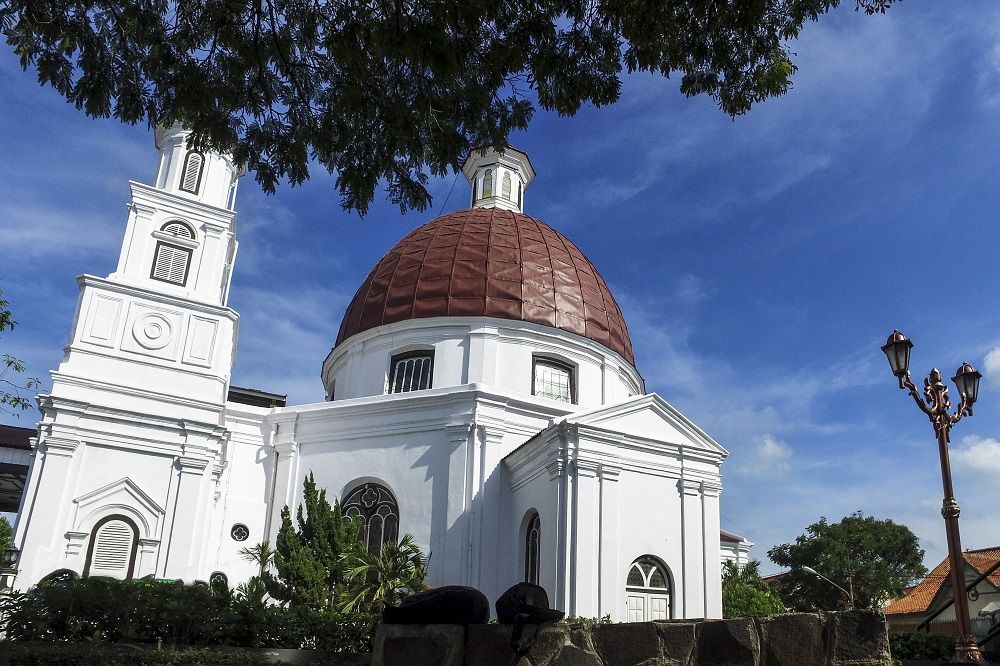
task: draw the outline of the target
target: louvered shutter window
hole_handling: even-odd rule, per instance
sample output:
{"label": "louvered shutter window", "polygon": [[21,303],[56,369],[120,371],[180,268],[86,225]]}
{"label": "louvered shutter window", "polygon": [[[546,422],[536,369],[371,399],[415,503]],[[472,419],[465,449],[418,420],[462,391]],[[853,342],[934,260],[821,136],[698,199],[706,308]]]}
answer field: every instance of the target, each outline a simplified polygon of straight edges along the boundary
{"label": "louvered shutter window", "polygon": [[134,534],[133,529],[126,522],[119,520],[111,520],[100,527],[95,535],[91,561],[89,571],[90,575],[101,575],[125,578],[129,577]]}
{"label": "louvered shutter window", "polygon": [[505,172],[502,183],[502,194],[505,199],[511,200],[512,185],[512,181],[510,173]]}
{"label": "louvered shutter window", "polygon": [[191,256],[191,250],[160,242],[157,245],[151,277],[158,280],[181,285],[185,284]]}
{"label": "louvered shutter window", "polygon": [[202,154],[196,151],[189,151],[186,156],[180,189],[192,193],[197,193],[203,164],[203,158]]}
{"label": "louvered shutter window", "polygon": [[483,178],[482,197],[484,198],[493,196],[493,172],[491,169],[487,169]]}

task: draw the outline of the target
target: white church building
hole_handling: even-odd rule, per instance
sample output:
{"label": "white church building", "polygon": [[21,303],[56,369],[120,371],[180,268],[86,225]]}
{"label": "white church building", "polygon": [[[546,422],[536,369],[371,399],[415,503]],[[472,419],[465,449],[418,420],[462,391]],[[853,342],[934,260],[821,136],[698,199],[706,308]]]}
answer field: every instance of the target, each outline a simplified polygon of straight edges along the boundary
{"label": "white church building", "polygon": [[283,506],[297,506],[306,474],[364,522],[364,538],[371,549],[408,532],[429,556],[429,583],[477,586],[491,601],[521,579],[539,583],[548,591],[552,605],[574,616],[609,616],[618,621],[721,616],[720,561],[741,553],[729,534],[720,538],[720,467],[728,452],[657,394],[645,393],[621,310],[596,268],[569,239],[523,211],[524,190],[535,174],[526,154],[513,149],[472,154],[462,170],[473,186],[472,207],[435,218],[403,238],[379,261],[357,291],[320,371],[327,401],[287,407],[283,396],[230,386],[240,316],[226,305],[238,243],[234,199],[240,170],[227,156],[189,149],[180,127],[156,132],[159,167],[154,185],[133,182],[118,267],[106,278],[83,274],[73,329],[49,393],[38,396],[42,413],[16,527],[15,544],[21,551],[15,587],[25,589],[55,570],[70,569],[84,575],[205,580],[222,576],[234,586],[256,572],[239,550],[275,536]]}

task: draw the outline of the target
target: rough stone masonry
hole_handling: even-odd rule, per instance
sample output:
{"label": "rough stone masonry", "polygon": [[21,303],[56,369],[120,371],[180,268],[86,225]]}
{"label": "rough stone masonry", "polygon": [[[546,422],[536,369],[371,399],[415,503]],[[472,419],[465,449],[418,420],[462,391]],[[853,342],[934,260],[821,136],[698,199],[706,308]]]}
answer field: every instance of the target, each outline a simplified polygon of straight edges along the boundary
{"label": "rough stone masonry", "polygon": [[[891,666],[885,618],[879,613],[867,611],[848,611],[832,613],[779,615],[770,617],[727,620],[680,620],[638,623],[606,624],[561,624],[541,628],[530,652],[536,666]],[[490,624],[486,625],[380,625],[375,638],[372,665],[445,666],[510,666],[513,655],[509,645],[511,626]]]}

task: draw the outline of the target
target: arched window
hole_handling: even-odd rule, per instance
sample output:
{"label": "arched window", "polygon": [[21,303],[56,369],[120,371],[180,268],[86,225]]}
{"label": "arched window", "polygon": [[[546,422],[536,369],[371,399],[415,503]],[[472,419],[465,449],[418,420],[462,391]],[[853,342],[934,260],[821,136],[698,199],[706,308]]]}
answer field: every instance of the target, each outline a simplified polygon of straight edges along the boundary
{"label": "arched window", "polygon": [[204,157],[202,153],[193,150],[189,150],[185,158],[181,179],[180,190],[197,194],[200,186]]}
{"label": "arched window", "polygon": [[533,512],[528,522],[525,534],[525,570],[524,581],[537,585],[539,580],[540,535],[540,519],[537,512]]}
{"label": "arched window", "polygon": [[389,375],[387,385],[387,393],[392,394],[427,389],[432,387],[434,350],[427,350],[395,355],[391,358]]}
{"label": "arched window", "polygon": [[394,496],[387,488],[377,483],[369,482],[356,487],[347,495],[342,503],[342,510],[345,516],[361,518],[361,528],[359,539],[371,553],[378,553],[386,542],[396,543],[398,536],[399,514],[398,505]]}
{"label": "arched window", "polygon": [[482,198],[493,196],[493,173],[492,169],[487,169],[483,179]]}
{"label": "arched window", "polygon": [[505,172],[503,177],[502,184],[502,196],[508,200],[512,200],[511,194],[512,192],[512,182],[511,177],[509,172]]}
{"label": "arched window", "polygon": [[637,559],[631,564],[626,583],[627,622],[641,622],[668,619],[672,618],[671,587],[669,570],[655,558],[647,555]]}
{"label": "arched window", "polygon": [[186,224],[179,221],[172,221],[164,225],[161,229],[162,232],[181,238],[190,239],[194,240],[194,231]]}
{"label": "arched window", "polygon": [[101,520],[93,527],[83,576],[108,576],[121,579],[129,579],[133,577],[139,535],[137,525],[130,519],[121,515],[112,515]]}

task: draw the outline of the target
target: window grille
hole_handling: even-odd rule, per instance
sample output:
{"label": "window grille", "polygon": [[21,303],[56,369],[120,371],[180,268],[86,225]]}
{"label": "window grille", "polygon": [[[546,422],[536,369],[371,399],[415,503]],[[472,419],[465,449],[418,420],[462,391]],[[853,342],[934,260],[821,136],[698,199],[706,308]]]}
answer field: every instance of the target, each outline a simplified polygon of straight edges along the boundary
{"label": "window grille", "polygon": [[536,357],[534,361],[533,375],[533,394],[537,396],[570,403],[574,402],[573,368],[553,360]]}
{"label": "window grille", "polygon": [[188,151],[185,159],[180,189],[189,192],[197,194],[199,188],[204,158],[202,154],[196,151]]}
{"label": "window grille", "polygon": [[525,537],[525,576],[524,580],[529,583],[538,584],[539,578],[540,536],[540,518],[536,511],[532,516],[529,522]]}
{"label": "window grille", "polygon": [[342,504],[342,510],[345,517],[358,518],[361,524],[359,539],[369,552],[377,554],[385,543],[396,543],[398,535],[399,515],[398,505],[392,493],[385,487],[377,483],[364,483],[353,490],[346,496]]}
{"label": "window grille", "polygon": [[512,191],[512,182],[511,177],[509,172],[505,172],[502,183],[502,194],[505,199],[510,200],[512,199],[511,195]]}
{"label": "window grille", "polygon": [[393,357],[388,385],[388,393],[400,393],[431,388],[433,367],[433,353],[423,352],[418,354],[410,354]]}
{"label": "window grille", "polygon": [[185,285],[192,253],[190,249],[178,247],[158,241],[156,248],[151,276],[154,279],[180,285]]}
{"label": "window grille", "polygon": [[493,173],[492,169],[487,169],[484,176],[483,181],[483,187],[482,198],[493,196]]}
{"label": "window grille", "polygon": [[631,566],[626,584],[630,588],[640,588],[648,590],[669,591],[669,578],[660,564],[650,557],[645,556],[636,560]]}

